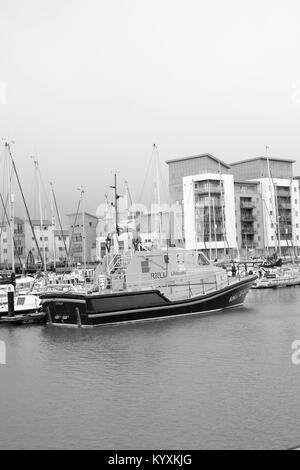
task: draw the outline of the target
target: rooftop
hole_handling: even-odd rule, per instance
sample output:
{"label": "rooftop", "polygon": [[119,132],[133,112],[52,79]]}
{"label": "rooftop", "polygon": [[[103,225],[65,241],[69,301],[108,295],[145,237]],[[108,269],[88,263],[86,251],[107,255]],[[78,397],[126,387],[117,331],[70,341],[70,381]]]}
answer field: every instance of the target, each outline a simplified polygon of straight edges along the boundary
{"label": "rooftop", "polygon": [[262,157],[256,157],[243,160],[236,162],[230,164],[230,166],[234,166],[240,164],[254,161],[263,160],[267,161],[269,158],[269,161],[275,161],[287,163],[294,163],[297,161],[289,159],[277,158],[270,157],[268,158],[264,156],[260,156]]}
{"label": "rooftop", "polygon": [[[39,226],[40,228],[41,224],[41,221],[39,220],[31,220],[33,226]],[[42,224],[42,226],[50,226],[53,224],[48,220],[44,220]],[[29,224],[29,221],[25,221],[28,222]]]}
{"label": "rooftop", "polygon": [[215,161],[215,162],[219,163],[228,169],[230,169],[230,166],[221,160],[208,153],[204,153],[206,154],[201,154],[193,156],[185,157],[176,159],[168,160],[165,162],[168,164],[176,162],[189,160],[194,159],[196,159],[204,157],[208,157]]}

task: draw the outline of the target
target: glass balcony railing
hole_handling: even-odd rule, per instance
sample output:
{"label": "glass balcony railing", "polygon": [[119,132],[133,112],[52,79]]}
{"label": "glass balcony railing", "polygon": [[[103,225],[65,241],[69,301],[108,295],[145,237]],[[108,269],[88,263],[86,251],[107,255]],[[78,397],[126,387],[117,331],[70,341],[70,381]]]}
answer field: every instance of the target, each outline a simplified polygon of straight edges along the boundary
{"label": "glass balcony railing", "polygon": [[243,209],[252,209],[256,207],[255,203],[251,201],[241,201],[240,206]]}

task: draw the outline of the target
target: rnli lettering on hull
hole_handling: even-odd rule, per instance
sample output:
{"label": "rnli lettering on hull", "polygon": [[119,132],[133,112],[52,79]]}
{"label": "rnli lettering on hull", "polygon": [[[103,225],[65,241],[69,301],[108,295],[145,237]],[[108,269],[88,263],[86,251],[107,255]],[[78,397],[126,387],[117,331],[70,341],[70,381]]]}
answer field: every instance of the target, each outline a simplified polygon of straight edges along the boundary
{"label": "rnli lettering on hull", "polygon": [[167,273],[165,272],[154,272],[156,273],[151,273],[151,279],[157,280],[155,279],[162,279],[167,277]]}

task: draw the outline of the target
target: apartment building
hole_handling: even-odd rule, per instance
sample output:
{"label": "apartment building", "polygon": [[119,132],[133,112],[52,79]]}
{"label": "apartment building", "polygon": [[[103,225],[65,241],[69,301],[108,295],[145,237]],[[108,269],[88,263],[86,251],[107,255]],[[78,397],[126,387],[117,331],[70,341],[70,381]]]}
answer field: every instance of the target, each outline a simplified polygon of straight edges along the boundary
{"label": "apartment building", "polygon": [[293,166],[295,160],[259,157],[249,159],[237,162],[231,164],[231,169],[236,180],[244,182],[256,182],[261,199],[261,206],[263,233],[262,232],[263,243],[263,247],[267,252],[271,253],[275,251],[282,255],[288,255],[298,250],[300,245],[300,220],[299,185],[298,181],[293,178]]}
{"label": "apartment building", "polygon": [[[86,212],[83,214],[81,213],[77,214],[73,213],[67,215],[68,219],[68,233],[70,242],[69,254],[69,258],[72,263],[78,264],[78,263],[82,264],[85,258],[87,263],[92,263],[97,260],[96,245],[96,234],[98,221],[98,217]],[[83,239],[83,234],[85,234],[85,242]],[[85,248],[85,257],[84,254],[84,246]],[[84,222],[84,228],[82,227]]]}

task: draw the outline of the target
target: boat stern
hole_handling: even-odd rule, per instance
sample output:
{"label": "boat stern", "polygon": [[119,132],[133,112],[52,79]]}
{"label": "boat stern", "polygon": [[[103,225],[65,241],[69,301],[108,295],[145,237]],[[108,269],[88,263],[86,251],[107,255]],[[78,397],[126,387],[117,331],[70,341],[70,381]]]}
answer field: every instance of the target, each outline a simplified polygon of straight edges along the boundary
{"label": "boat stern", "polygon": [[41,296],[43,311],[47,314],[48,323],[56,325],[71,326],[81,326],[88,323],[88,318],[86,306],[86,301],[84,296],[71,296],[55,294],[46,294]]}

